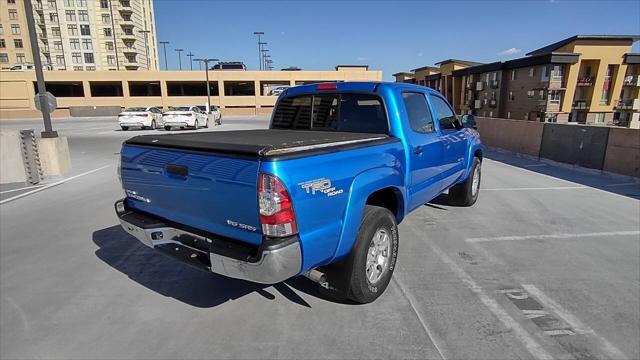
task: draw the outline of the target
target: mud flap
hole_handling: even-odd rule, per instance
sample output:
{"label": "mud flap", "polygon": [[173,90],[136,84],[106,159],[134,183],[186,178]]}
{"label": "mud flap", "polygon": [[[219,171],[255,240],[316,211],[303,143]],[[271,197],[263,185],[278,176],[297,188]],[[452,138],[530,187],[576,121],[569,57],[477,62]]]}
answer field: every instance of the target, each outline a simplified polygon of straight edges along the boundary
{"label": "mud flap", "polygon": [[350,280],[352,275],[351,256],[348,256],[337,262],[317,268],[318,270],[324,273],[326,277],[326,285],[318,285],[318,288],[321,295],[336,300],[345,301],[349,295]]}

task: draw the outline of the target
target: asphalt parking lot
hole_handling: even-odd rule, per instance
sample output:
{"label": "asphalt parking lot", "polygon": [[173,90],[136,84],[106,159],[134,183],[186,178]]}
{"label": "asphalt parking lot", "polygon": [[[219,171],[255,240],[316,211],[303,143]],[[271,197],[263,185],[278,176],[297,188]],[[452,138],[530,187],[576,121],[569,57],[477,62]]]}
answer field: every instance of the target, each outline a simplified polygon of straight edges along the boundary
{"label": "asphalt parking lot", "polygon": [[[409,215],[400,226],[400,253],[392,284],[376,302],[366,305],[335,303],[322,298],[311,281],[301,277],[273,286],[264,286],[198,271],[150,250],[119,228],[112,204],[123,195],[115,172],[120,143],[131,136],[149,131],[120,131],[114,118],[56,119],[55,128],[68,138],[74,171],[62,179],[51,179],[41,186],[24,189],[24,184],[2,185],[0,191],[0,357],[86,359],[125,358],[280,358],[553,359],[640,359],[640,183],[629,179],[547,163],[489,150],[483,163],[482,190],[477,204],[469,209],[448,206],[444,195]],[[267,126],[265,117],[224,117],[222,126],[198,131],[219,131]],[[2,121],[0,129],[42,128],[39,120]]]}

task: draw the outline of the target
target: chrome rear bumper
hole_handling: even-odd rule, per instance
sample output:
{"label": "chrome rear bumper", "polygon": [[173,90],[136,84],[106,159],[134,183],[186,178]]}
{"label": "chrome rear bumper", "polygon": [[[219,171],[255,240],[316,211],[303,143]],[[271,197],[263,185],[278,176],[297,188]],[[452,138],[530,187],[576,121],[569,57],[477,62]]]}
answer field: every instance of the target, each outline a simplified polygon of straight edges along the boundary
{"label": "chrome rear bumper", "polygon": [[283,281],[299,274],[301,269],[302,259],[300,244],[297,237],[293,237],[282,240],[266,242],[258,248],[251,248],[250,246],[211,236],[206,236],[169,225],[160,220],[127,208],[125,200],[119,200],[115,205],[117,214],[123,229],[147,246],[153,248],[196,267],[230,277],[266,284],[273,284]]}

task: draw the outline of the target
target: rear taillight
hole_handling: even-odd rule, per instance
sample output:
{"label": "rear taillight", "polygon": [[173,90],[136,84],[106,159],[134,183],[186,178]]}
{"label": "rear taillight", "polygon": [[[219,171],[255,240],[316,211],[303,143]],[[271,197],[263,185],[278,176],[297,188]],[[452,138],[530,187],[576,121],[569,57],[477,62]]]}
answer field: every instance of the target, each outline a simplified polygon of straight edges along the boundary
{"label": "rear taillight", "polygon": [[298,232],[297,224],[291,198],[288,192],[282,183],[277,177],[267,174],[259,174],[258,194],[260,218],[263,234],[267,236],[281,237],[293,235]]}
{"label": "rear taillight", "polygon": [[336,90],[337,88],[337,84],[333,83],[321,83],[316,86],[316,90]]}

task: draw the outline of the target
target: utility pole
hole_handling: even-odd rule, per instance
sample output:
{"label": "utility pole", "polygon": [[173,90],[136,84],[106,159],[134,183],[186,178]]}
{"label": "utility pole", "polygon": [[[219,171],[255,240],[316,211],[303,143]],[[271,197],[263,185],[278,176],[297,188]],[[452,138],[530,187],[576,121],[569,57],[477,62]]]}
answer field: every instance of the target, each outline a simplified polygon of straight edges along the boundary
{"label": "utility pole", "polygon": [[148,30],[139,30],[139,33],[143,33],[144,34],[145,44],[146,55],[147,65],[147,70],[150,70],[149,50],[148,43],[148,34],[151,32]]}
{"label": "utility pole", "polygon": [[259,70],[262,70],[262,53],[261,48],[262,50],[261,43],[261,35],[264,35],[264,32],[254,32],[253,34],[258,36],[258,44],[259,62]]}
{"label": "utility pole", "polygon": [[204,63],[205,67],[206,80],[207,96],[207,111],[209,114],[211,110],[210,93],[210,89],[208,73],[209,69],[209,62],[219,61],[219,59],[205,58],[201,59],[195,59],[195,61],[200,61],[198,62]]}
{"label": "utility pole", "polygon": [[33,14],[32,1],[30,0],[24,0],[24,6],[27,22],[28,30],[31,46],[32,55],[34,62],[35,71],[40,104],[45,130],[41,134],[42,138],[57,138],[58,136],[57,132],[52,129],[51,118],[49,105],[45,97],[46,90],[37,36]]}
{"label": "utility pole", "polygon": [[269,55],[268,56],[269,49],[267,49],[263,47],[263,51],[262,49],[263,55],[263,69],[266,70],[266,61]]}
{"label": "utility pole", "polygon": [[160,41],[159,43],[163,45],[164,52],[165,64],[165,70],[168,70],[168,64],[167,60],[166,45],[170,44],[169,43],[169,41]]}
{"label": "utility pole", "polygon": [[179,58],[179,69],[182,70],[181,63],[181,52],[185,50],[181,48],[177,49],[173,49],[177,52],[178,52]]}
{"label": "utility pole", "polygon": [[193,70],[193,60],[192,58],[196,55],[191,52],[190,51],[187,55],[190,59],[190,70]]}

